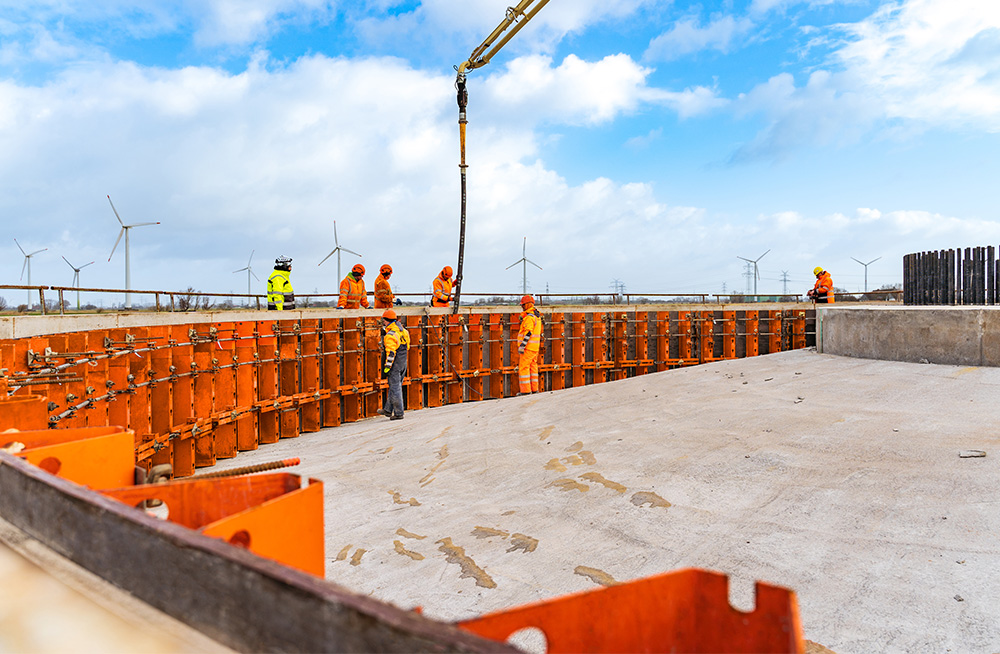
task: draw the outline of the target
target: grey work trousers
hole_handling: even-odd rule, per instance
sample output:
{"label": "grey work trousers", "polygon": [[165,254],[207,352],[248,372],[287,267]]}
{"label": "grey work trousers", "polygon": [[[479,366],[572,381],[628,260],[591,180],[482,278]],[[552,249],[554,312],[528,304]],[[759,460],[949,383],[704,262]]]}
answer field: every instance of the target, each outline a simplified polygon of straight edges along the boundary
{"label": "grey work trousers", "polygon": [[402,388],[402,382],[407,370],[407,354],[406,349],[401,347],[397,352],[394,360],[388,374],[388,387],[385,404],[382,410],[392,415],[402,415],[404,411]]}

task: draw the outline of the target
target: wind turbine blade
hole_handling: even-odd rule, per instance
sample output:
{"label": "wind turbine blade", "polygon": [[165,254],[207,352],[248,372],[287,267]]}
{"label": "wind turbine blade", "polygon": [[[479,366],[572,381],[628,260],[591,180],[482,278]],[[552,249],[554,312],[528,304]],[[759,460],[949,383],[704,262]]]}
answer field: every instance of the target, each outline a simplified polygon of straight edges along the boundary
{"label": "wind turbine blade", "polygon": [[507,270],[523,262],[524,260],[524,258],[513,263],[504,270]]}
{"label": "wind turbine blade", "polygon": [[737,258],[748,262],[749,263],[756,263],[753,261],[743,257],[737,256]]}
{"label": "wind turbine blade", "polygon": [[348,252],[355,255],[364,258],[360,254],[346,248],[339,248],[343,251]]}
{"label": "wind turbine blade", "polygon": [[16,239],[17,238],[13,239],[15,243],[19,248],[24,255],[27,256],[27,254],[20,245]]}
{"label": "wind turbine blade", "polygon": [[259,281],[260,281],[259,277],[250,269],[248,267],[248,272],[256,279]]}
{"label": "wind turbine blade", "polygon": [[238,273],[249,269],[246,267],[244,268],[233,271],[233,274]]}
{"label": "wind turbine blade", "polygon": [[28,264],[28,259],[26,256],[22,267],[22,269],[20,279],[23,280],[25,270]]}
{"label": "wind turbine blade", "polygon": [[63,260],[75,271],[78,269],[72,265],[65,256],[62,256]]}
{"label": "wind turbine blade", "polygon": [[127,229],[123,226],[114,245],[110,255],[108,261],[110,261],[112,257],[126,230]]}
{"label": "wind turbine blade", "polygon": [[26,256],[30,257],[47,250],[47,248],[43,248],[43,249],[38,250]]}
{"label": "wind turbine blade", "polygon": [[541,270],[543,268],[531,260],[529,259],[524,259],[529,263],[530,263]]}
{"label": "wind turbine blade", "polygon": [[768,250],[755,260],[755,261],[759,261],[770,252],[770,249],[768,249]]}
{"label": "wind turbine blade", "polygon": [[85,264],[78,269],[77,270],[77,271],[81,270],[86,267],[96,262],[94,261],[88,262],[90,263]]}
{"label": "wind turbine blade", "polygon": [[882,258],[881,256],[871,261],[868,265],[869,265],[874,262],[880,260]]}
{"label": "wind turbine blade", "polygon": [[319,266],[328,259],[334,254],[336,253],[337,249],[335,249],[329,253],[326,257],[317,264]]}
{"label": "wind turbine blade", "polygon": [[334,219],[333,225],[334,225],[335,245],[339,247],[339,243],[337,235],[336,222]]}
{"label": "wind turbine blade", "polygon": [[248,260],[248,265],[247,267],[249,268],[252,262],[252,259],[254,255],[255,251],[255,250],[256,249],[252,250],[251,254]]}
{"label": "wind turbine blade", "polygon": [[145,226],[152,225],[157,225],[161,223],[159,222],[144,222],[142,223],[138,223],[128,226],[131,227]]}
{"label": "wind turbine blade", "polygon": [[866,265],[865,263],[853,257],[851,257],[853,260],[862,265]]}
{"label": "wind turbine blade", "polygon": [[109,202],[120,224],[124,227],[124,224],[119,215],[111,200],[110,195],[108,195]]}

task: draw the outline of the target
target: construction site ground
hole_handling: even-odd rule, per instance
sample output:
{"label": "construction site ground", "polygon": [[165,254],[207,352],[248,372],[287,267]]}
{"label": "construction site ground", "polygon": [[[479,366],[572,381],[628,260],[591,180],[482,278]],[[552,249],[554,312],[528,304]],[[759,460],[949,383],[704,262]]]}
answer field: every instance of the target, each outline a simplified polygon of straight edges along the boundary
{"label": "construction site ground", "polygon": [[328,580],[405,608],[420,607],[431,617],[451,622],[527,603],[690,566],[730,574],[732,605],[751,610],[755,579],[796,590],[806,639],[840,652],[1000,652],[1000,513],[998,506],[1000,439],[1000,369],[879,361],[819,354],[810,349],[672,370],[588,387],[407,412],[404,420],[370,419],[282,441],[219,463],[217,470],[299,455],[298,474],[324,481]]}

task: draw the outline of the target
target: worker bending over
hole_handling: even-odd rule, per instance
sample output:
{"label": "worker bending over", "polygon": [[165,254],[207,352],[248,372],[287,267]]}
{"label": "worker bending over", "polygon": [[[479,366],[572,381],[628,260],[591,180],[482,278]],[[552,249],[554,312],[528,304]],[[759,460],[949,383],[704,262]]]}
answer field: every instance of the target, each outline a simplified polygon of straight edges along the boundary
{"label": "worker bending over", "polygon": [[349,274],[341,281],[339,290],[338,309],[355,309],[360,307],[369,308],[366,289],[363,279],[365,272],[364,266],[360,264],[355,264]]}
{"label": "worker bending over", "polygon": [[376,278],[374,284],[374,308],[389,308],[396,304],[400,303],[396,300],[389,283],[389,279],[393,271],[389,264],[383,264],[380,269],[380,273]]}
{"label": "worker bending over", "polygon": [[410,341],[409,332],[399,324],[396,313],[391,308],[382,313],[382,320],[384,331],[383,342],[385,353],[385,362],[383,366],[383,373],[388,377],[388,386],[385,403],[380,413],[394,420],[403,419],[403,410],[402,382],[407,370],[407,352]]}
{"label": "worker bending over", "polygon": [[292,259],[284,256],[279,256],[275,261],[274,269],[267,281],[267,292],[268,310],[295,310],[294,290],[290,281],[290,275]]}
{"label": "worker bending over", "polygon": [[821,267],[816,267],[813,272],[816,277],[814,288],[807,292],[807,296],[818,303],[835,303],[833,288],[832,276]]}
{"label": "worker bending over", "polygon": [[535,308],[532,296],[524,295],[521,299],[521,322],[518,334],[518,351],[520,355],[518,365],[520,395],[539,392],[538,358],[541,340],[542,326],[541,313]]}
{"label": "worker bending over", "polygon": [[433,281],[433,293],[431,302],[431,306],[436,307],[448,307],[451,300],[452,288],[452,282],[451,278],[453,271],[450,266],[445,266],[437,277]]}

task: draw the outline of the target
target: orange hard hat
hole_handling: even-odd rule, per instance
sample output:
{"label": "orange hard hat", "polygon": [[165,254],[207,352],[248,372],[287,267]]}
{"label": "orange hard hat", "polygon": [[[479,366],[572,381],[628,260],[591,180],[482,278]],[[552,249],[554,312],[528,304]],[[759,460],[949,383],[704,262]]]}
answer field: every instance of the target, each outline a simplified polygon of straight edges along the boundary
{"label": "orange hard hat", "polygon": [[525,295],[521,297],[520,303],[522,306],[531,304],[532,306],[534,303],[533,296],[529,295]]}
{"label": "orange hard hat", "polygon": [[441,272],[442,277],[451,277],[453,273],[453,269],[449,266],[445,266]]}
{"label": "orange hard hat", "polygon": [[392,320],[396,320],[397,316],[394,310],[388,308],[382,315],[382,319]]}
{"label": "orange hard hat", "polygon": [[393,273],[392,272],[392,267],[388,264],[383,264],[380,268],[380,273],[389,274]]}
{"label": "orange hard hat", "polygon": [[352,272],[360,276],[364,276],[365,272],[365,267],[361,264],[355,264],[352,268]]}

